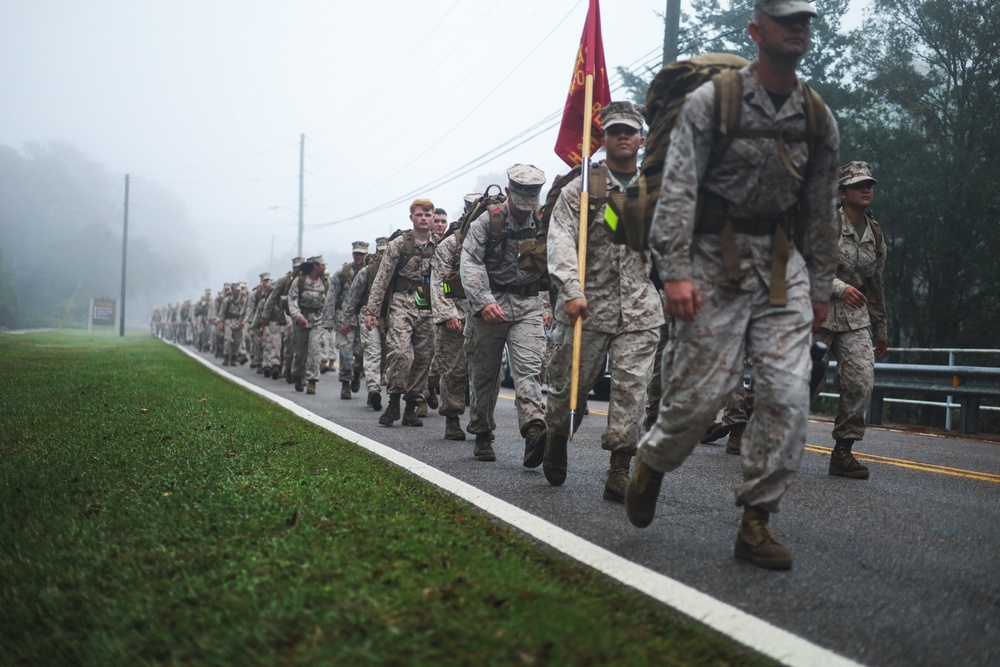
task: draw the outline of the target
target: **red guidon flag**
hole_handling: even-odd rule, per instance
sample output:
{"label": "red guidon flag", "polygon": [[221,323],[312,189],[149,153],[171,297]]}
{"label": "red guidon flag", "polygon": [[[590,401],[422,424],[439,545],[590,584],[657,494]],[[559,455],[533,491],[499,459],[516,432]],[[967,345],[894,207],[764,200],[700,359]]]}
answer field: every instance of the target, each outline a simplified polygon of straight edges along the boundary
{"label": "red guidon flag", "polygon": [[[590,0],[586,22],[577,55],[571,83],[554,151],[570,166],[577,166],[583,162],[582,146],[584,125],[588,117],[592,125],[591,144],[587,156],[592,155],[600,145],[600,141],[603,134],[600,124],[599,110],[611,101],[610,89],[605,60],[601,32],[599,0]],[[585,107],[585,81],[587,75],[593,75],[593,105],[589,115]]]}

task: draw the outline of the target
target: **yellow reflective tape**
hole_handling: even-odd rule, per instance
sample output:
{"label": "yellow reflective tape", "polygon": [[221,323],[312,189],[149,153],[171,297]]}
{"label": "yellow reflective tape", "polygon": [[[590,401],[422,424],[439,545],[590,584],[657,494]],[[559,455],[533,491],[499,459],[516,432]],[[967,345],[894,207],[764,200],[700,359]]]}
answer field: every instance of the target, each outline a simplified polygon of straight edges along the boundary
{"label": "yellow reflective tape", "polygon": [[612,231],[616,231],[619,221],[619,217],[611,207],[605,204],[604,213],[604,218],[605,222]]}

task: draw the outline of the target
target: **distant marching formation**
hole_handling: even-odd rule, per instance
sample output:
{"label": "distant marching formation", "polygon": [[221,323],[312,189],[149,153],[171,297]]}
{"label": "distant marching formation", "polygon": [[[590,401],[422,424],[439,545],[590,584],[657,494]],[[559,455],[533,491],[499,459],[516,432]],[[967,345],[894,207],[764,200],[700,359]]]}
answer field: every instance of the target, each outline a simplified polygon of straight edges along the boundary
{"label": "distant marching formation", "polygon": [[[599,111],[606,159],[556,180],[542,205],[543,172],[530,164],[510,167],[506,187],[466,196],[464,214],[454,223],[428,199],[414,199],[409,208],[410,227],[387,238],[352,243],[353,261],[329,274],[323,257],[298,258],[276,282],[266,272],[251,291],[244,280],[152,314],[152,334],[221,356],[223,366],[250,363],[259,373],[314,395],[322,373],[338,369],[342,400],[350,400],[366,380],[367,400],[382,426],[421,427],[430,407],[445,417],[444,439],[460,441],[473,434],[475,461],[494,462],[494,416],[504,355],[513,380],[524,467],[542,467],[547,482],[558,487],[567,479],[569,437],[586,413],[586,396],[608,370],[612,393],[600,446],[610,454],[602,498],[625,504],[627,519],[640,528],[652,523],[664,474],[679,467],[699,443],[728,436],[726,452],[741,456],[744,480],[736,490],[736,504],[743,507],[734,556],[770,570],[791,568],[792,552],[777,541],[769,522],[801,463],[809,409],[810,345],[823,341],[838,361],[839,404],[829,475],[862,480],[870,475],[851,449],[865,434],[864,413],[872,391],[874,359],[887,351],[883,277],[886,249],[881,230],[870,211],[876,179],[865,161],[838,165],[839,136],[836,121],[820,97],[799,81],[794,70],[808,47],[813,6],[808,0],[757,0],[748,30],[759,50],[753,63],[719,53],[669,65],[655,79],[644,107],[613,101]],[[649,141],[639,170],[645,120],[649,123]],[[571,390],[577,384],[576,411],[570,424]],[[751,370],[751,387],[743,387],[745,365]],[[464,431],[459,421],[468,406],[470,417]]]}

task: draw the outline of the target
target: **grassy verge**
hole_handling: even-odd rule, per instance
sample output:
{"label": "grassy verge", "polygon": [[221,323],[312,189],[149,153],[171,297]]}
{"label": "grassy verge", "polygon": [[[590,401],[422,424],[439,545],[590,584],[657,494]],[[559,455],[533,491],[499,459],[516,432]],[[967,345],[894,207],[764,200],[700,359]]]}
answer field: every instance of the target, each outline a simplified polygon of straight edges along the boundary
{"label": "grassy verge", "polygon": [[409,474],[219,378],[175,350],[150,339],[60,332],[0,338],[0,662],[12,665],[236,664],[447,665],[767,664],[763,660],[593,572],[552,553]]}

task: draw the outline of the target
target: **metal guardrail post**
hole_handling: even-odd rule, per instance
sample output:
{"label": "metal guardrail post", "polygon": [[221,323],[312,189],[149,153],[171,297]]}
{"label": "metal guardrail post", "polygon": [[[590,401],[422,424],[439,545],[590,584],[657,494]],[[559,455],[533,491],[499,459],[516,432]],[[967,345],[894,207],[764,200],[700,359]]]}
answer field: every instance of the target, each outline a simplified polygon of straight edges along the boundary
{"label": "metal guardrail post", "polygon": [[963,396],[961,402],[961,408],[960,419],[961,423],[960,428],[960,433],[974,433],[978,432],[978,416],[980,405],[980,397],[976,396]]}
{"label": "metal guardrail post", "polygon": [[[952,395],[947,395],[946,400],[946,405],[945,426],[946,430],[952,430],[952,409],[953,399]],[[955,355],[954,351],[949,351],[949,367],[953,367],[955,364]],[[963,415],[963,426],[964,424],[964,413]],[[963,414],[965,411],[963,406],[963,408]],[[964,432],[970,432],[968,431],[963,431]]]}

